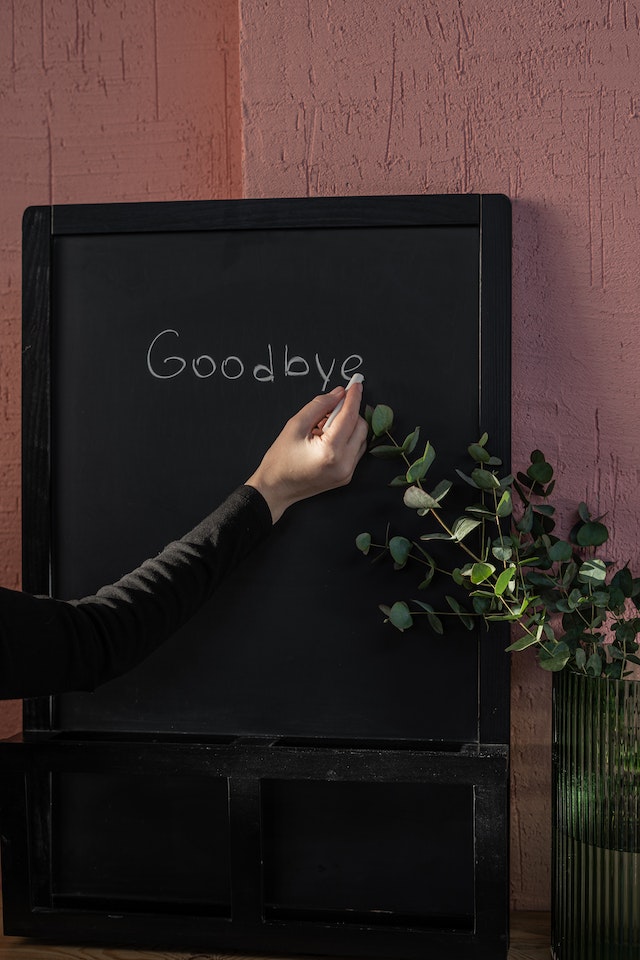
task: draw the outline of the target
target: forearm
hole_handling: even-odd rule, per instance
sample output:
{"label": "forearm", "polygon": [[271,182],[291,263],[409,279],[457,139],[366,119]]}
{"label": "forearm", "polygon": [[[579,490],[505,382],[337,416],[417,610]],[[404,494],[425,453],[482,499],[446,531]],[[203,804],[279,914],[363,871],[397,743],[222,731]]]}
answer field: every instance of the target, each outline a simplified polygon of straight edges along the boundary
{"label": "forearm", "polygon": [[101,589],[95,596],[68,602],[3,591],[0,596],[0,698],[43,695],[71,690],[90,690],[130,669],[146,657],[189,619],[212,594],[220,581],[271,529],[271,517],[267,504],[258,492],[244,486],[237,490],[212,514],[188,534],[115,584]]}

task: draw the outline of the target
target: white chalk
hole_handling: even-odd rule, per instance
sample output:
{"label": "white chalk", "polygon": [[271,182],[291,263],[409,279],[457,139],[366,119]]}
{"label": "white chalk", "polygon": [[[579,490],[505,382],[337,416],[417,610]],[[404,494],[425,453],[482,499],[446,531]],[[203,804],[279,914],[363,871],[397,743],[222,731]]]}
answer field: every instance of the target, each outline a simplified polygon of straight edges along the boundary
{"label": "white chalk", "polygon": [[[330,414],[323,428],[323,431],[327,429],[341,410],[344,403],[344,396]],[[364,383],[364,375],[355,372],[345,387],[345,392],[349,390],[351,386],[357,383]]]}

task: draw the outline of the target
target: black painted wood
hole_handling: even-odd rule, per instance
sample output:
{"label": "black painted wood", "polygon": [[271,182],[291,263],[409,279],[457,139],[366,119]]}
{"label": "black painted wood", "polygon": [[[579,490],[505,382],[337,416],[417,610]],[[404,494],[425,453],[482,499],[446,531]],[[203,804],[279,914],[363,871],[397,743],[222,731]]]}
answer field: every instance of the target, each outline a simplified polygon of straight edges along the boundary
{"label": "black painted wood", "polygon": [[229,837],[231,856],[230,884],[231,890],[231,914],[233,922],[239,926],[260,924],[263,919],[263,907],[261,861],[261,805],[260,780],[241,777],[229,777]]}
{"label": "black painted wood", "polygon": [[[508,200],[501,196],[481,197],[481,290],[480,294],[481,370],[480,420],[490,437],[489,444],[492,453],[503,460],[503,475],[508,475],[511,467],[511,209]],[[504,652],[510,641],[508,625],[500,624],[483,645],[480,678],[480,741],[502,743],[509,741],[509,702],[502,692],[509,689],[510,659]]]}
{"label": "black painted wood", "polygon": [[[22,349],[22,545],[23,562],[22,581],[24,591],[45,594],[50,592],[51,558],[51,377],[50,349],[51,305],[50,275],[51,271],[52,207],[28,208],[23,219],[23,253],[22,304],[23,316]],[[24,722],[27,729],[50,729],[52,704],[48,699],[24,701]]]}
{"label": "black painted wood", "polygon": [[23,438],[23,496],[28,506],[24,513],[23,536],[23,555],[24,559],[23,588],[29,592],[48,588],[50,572],[51,500],[50,479],[50,402],[51,380],[50,353],[50,255],[52,213],[50,208],[31,208],[25,212],[23,227],[23,291],[22,388]]}
{"label": "black painted wood", "polygon": [[402,224],[420,226],[477,226],[480,221],[480,195],[424,196],[399,196],[320,198],[294,199],[290,198],[232,201],[209,201],[68,205],[51,208],[55,235],[100,234],[199,230],[294,229],[309,227],[378,227]]}
{"label": "black painted wood", "polygon": [[[356,956],[418,958],[427,950],[446,950],[446,956],[476,958],[506,956],[508,922],[504,914],[506,900],[504,798],[508,780],[508,749],[451,752],[399,749],[283,745],[242,738],[226,743],[205,743],[178,738],[172,743],[88,737],[84,741],[60,735],[28,738],[0,744],[0,762],[10,784],[21,784],[34,794],[45,779],[80,772],[85,776],[131,778],[132,790],[139,777],[183,778],[192,790],[195,778],[229,778],[229,816],[231,919],[217,918],[203,903],[157,902],[143,898],[114,902],[81,896],[55,897],[56,866],[47,843],[28,848],[24,838],[35,831],[33,815],[25,817],[26,798],[19,788],[12,787],[14,823],[9,809],[9,829],[23,841],[17,864],[9,854],[4,871],[6,934],[53,937],[70,942],[101,940],[167,948],[216,949],[336,953]],[[264,819],[261,813],[261,784],[309,783],[312,797],[314,784],[356,785],[367,788],[368,806],[376,804],[375,784],[403,790],[410,783],[468,790],[474,811],[476,909],[473,915],[457,917],[433,916],[428,908],[409,916],[380,911],[375,903],[370,911],[342,909],[265,910],[263,900]],[[125,847],[136,843],[123,826],[118,839]],[[17,910],[10,895],[16,888],[16,874],[20,878]],[[311,801],[309,817],[320,814]],[[48,875],[51,884],[48,893],[42,883]],[[500,830],[500,842],[496,844],[494,830]],[[31,878],[23,860],[31,863]]]}

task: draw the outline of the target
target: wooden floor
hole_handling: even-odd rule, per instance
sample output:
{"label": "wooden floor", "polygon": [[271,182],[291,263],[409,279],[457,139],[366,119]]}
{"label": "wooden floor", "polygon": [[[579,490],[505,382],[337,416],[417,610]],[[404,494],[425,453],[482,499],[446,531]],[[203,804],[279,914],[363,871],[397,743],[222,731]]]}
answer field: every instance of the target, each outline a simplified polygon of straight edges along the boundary
{"label": "wooden floor", "polygon": [[[153,951],[103,947],[64,946],[8,937],[0,936],[0,960],[20,958],[24,960],[258,960],[247,956],[197,952]],[[545,913],[523,913],[513,914],[511,922],[511,946],[508,960],[549,960],[549,915]],[[291,957],[286,958],[278,957],[273,960],[296,960]],[[446,960],[445,956],[436,960]]]}

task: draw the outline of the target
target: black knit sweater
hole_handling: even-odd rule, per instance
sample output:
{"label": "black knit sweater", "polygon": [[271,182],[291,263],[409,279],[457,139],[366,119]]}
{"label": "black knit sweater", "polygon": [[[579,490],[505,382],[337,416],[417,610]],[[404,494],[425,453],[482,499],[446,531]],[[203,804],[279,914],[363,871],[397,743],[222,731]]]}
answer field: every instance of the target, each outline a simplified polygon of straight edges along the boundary
{"label": "black knit sweater", "polygon": [[69,602],[25,594],[0,588],[0,699],[48,695],[66,691],[91,690],[133,668],[187,621],[211,595],[220,581],[271,529],[271,515],[264,498],[253,488],[244,485],[231,494],[223,504],[189,533],[113,585],[101,588],[95,596]]}

